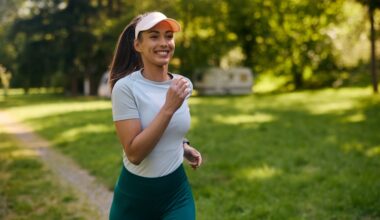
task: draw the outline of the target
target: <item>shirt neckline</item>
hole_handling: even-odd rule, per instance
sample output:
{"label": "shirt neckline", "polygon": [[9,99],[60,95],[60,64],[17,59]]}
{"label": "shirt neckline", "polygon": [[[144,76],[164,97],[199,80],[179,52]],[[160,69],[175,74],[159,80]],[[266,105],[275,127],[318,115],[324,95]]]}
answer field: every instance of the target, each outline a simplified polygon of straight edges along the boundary
{"label": "shirt neckline", "polygon": [[137,73],[138,77],[142,80],[149,83],[157,85],[170,85],[172,81],[175,77],[175,75],[171,73],[169,73],[171,77],[171,79],[164,81],[156,81],[150,80],[144,77],[141,70],[140,69]]}

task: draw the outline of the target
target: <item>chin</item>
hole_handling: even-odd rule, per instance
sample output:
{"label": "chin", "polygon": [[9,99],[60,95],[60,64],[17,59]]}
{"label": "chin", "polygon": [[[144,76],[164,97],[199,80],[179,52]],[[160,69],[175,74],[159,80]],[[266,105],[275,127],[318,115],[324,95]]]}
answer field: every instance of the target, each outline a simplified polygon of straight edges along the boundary
{"label": "chin", "polygon": [[155,63],[159,66],[164,66],[169,64],[170,59],[164,61],[163,60],[159,61],[158,61]]}

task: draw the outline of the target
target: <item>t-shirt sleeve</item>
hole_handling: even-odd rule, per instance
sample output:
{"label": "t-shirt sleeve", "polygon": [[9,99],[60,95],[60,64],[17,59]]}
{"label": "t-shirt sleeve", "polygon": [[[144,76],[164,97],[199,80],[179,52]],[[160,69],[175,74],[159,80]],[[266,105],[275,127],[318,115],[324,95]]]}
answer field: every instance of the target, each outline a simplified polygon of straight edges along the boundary
{"label": "t-shirt sleeve", "polygon": [[193,85],[190,79],[186,78],[184,78],[188,81],[189,85],[189,89],[190,89],[189,93],[186,97],[185,99],[189,99],[192,94],[193,90]]}
{"label": "t-shirt sleeve", "polygon": [[116,83],[112,91],[112,97],[111,95],[112,103],[112,107],[113,121],[116,121],[130,119],[140,118],[137,107],[136,102],[131,89],[130,87],[131,85],[119,83]]}

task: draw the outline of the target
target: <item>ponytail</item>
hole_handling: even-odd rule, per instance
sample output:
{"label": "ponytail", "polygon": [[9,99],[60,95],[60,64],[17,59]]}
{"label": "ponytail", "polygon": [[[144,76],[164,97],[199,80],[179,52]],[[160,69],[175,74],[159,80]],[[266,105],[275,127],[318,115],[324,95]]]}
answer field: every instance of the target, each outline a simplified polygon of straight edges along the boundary
{"label": "ponytail", "polygon": [[134,48],[135,30],[136,25],[143,15],[139,15],[132,20],[126,27],[120,35],[118,41],[114,54],[112,62],[110,66],[109,75],[109,82],[111,93],[115,84],[118,80],[135,71],[142,68],[143,66],[140,55]]}

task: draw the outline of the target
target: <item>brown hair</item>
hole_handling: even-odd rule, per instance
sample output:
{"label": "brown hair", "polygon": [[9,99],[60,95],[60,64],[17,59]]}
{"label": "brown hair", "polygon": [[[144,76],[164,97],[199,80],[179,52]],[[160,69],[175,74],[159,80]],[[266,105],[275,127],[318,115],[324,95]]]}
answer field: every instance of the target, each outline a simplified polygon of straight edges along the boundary
{"label": "brown hair", "polygon": [[[111,63],[109,73],[109,84],[111,89],[111,93],[116,82],[120,79],[136,70],[141,69],[143,66],[141,58],[139,53],[135,51],[134,47],[135,31],[136,24],[140,21],[143,15],[138,15],[128,24],[120,35],[116,46],[112,62]],[[138,38],[140,39],[140,34]]]}

